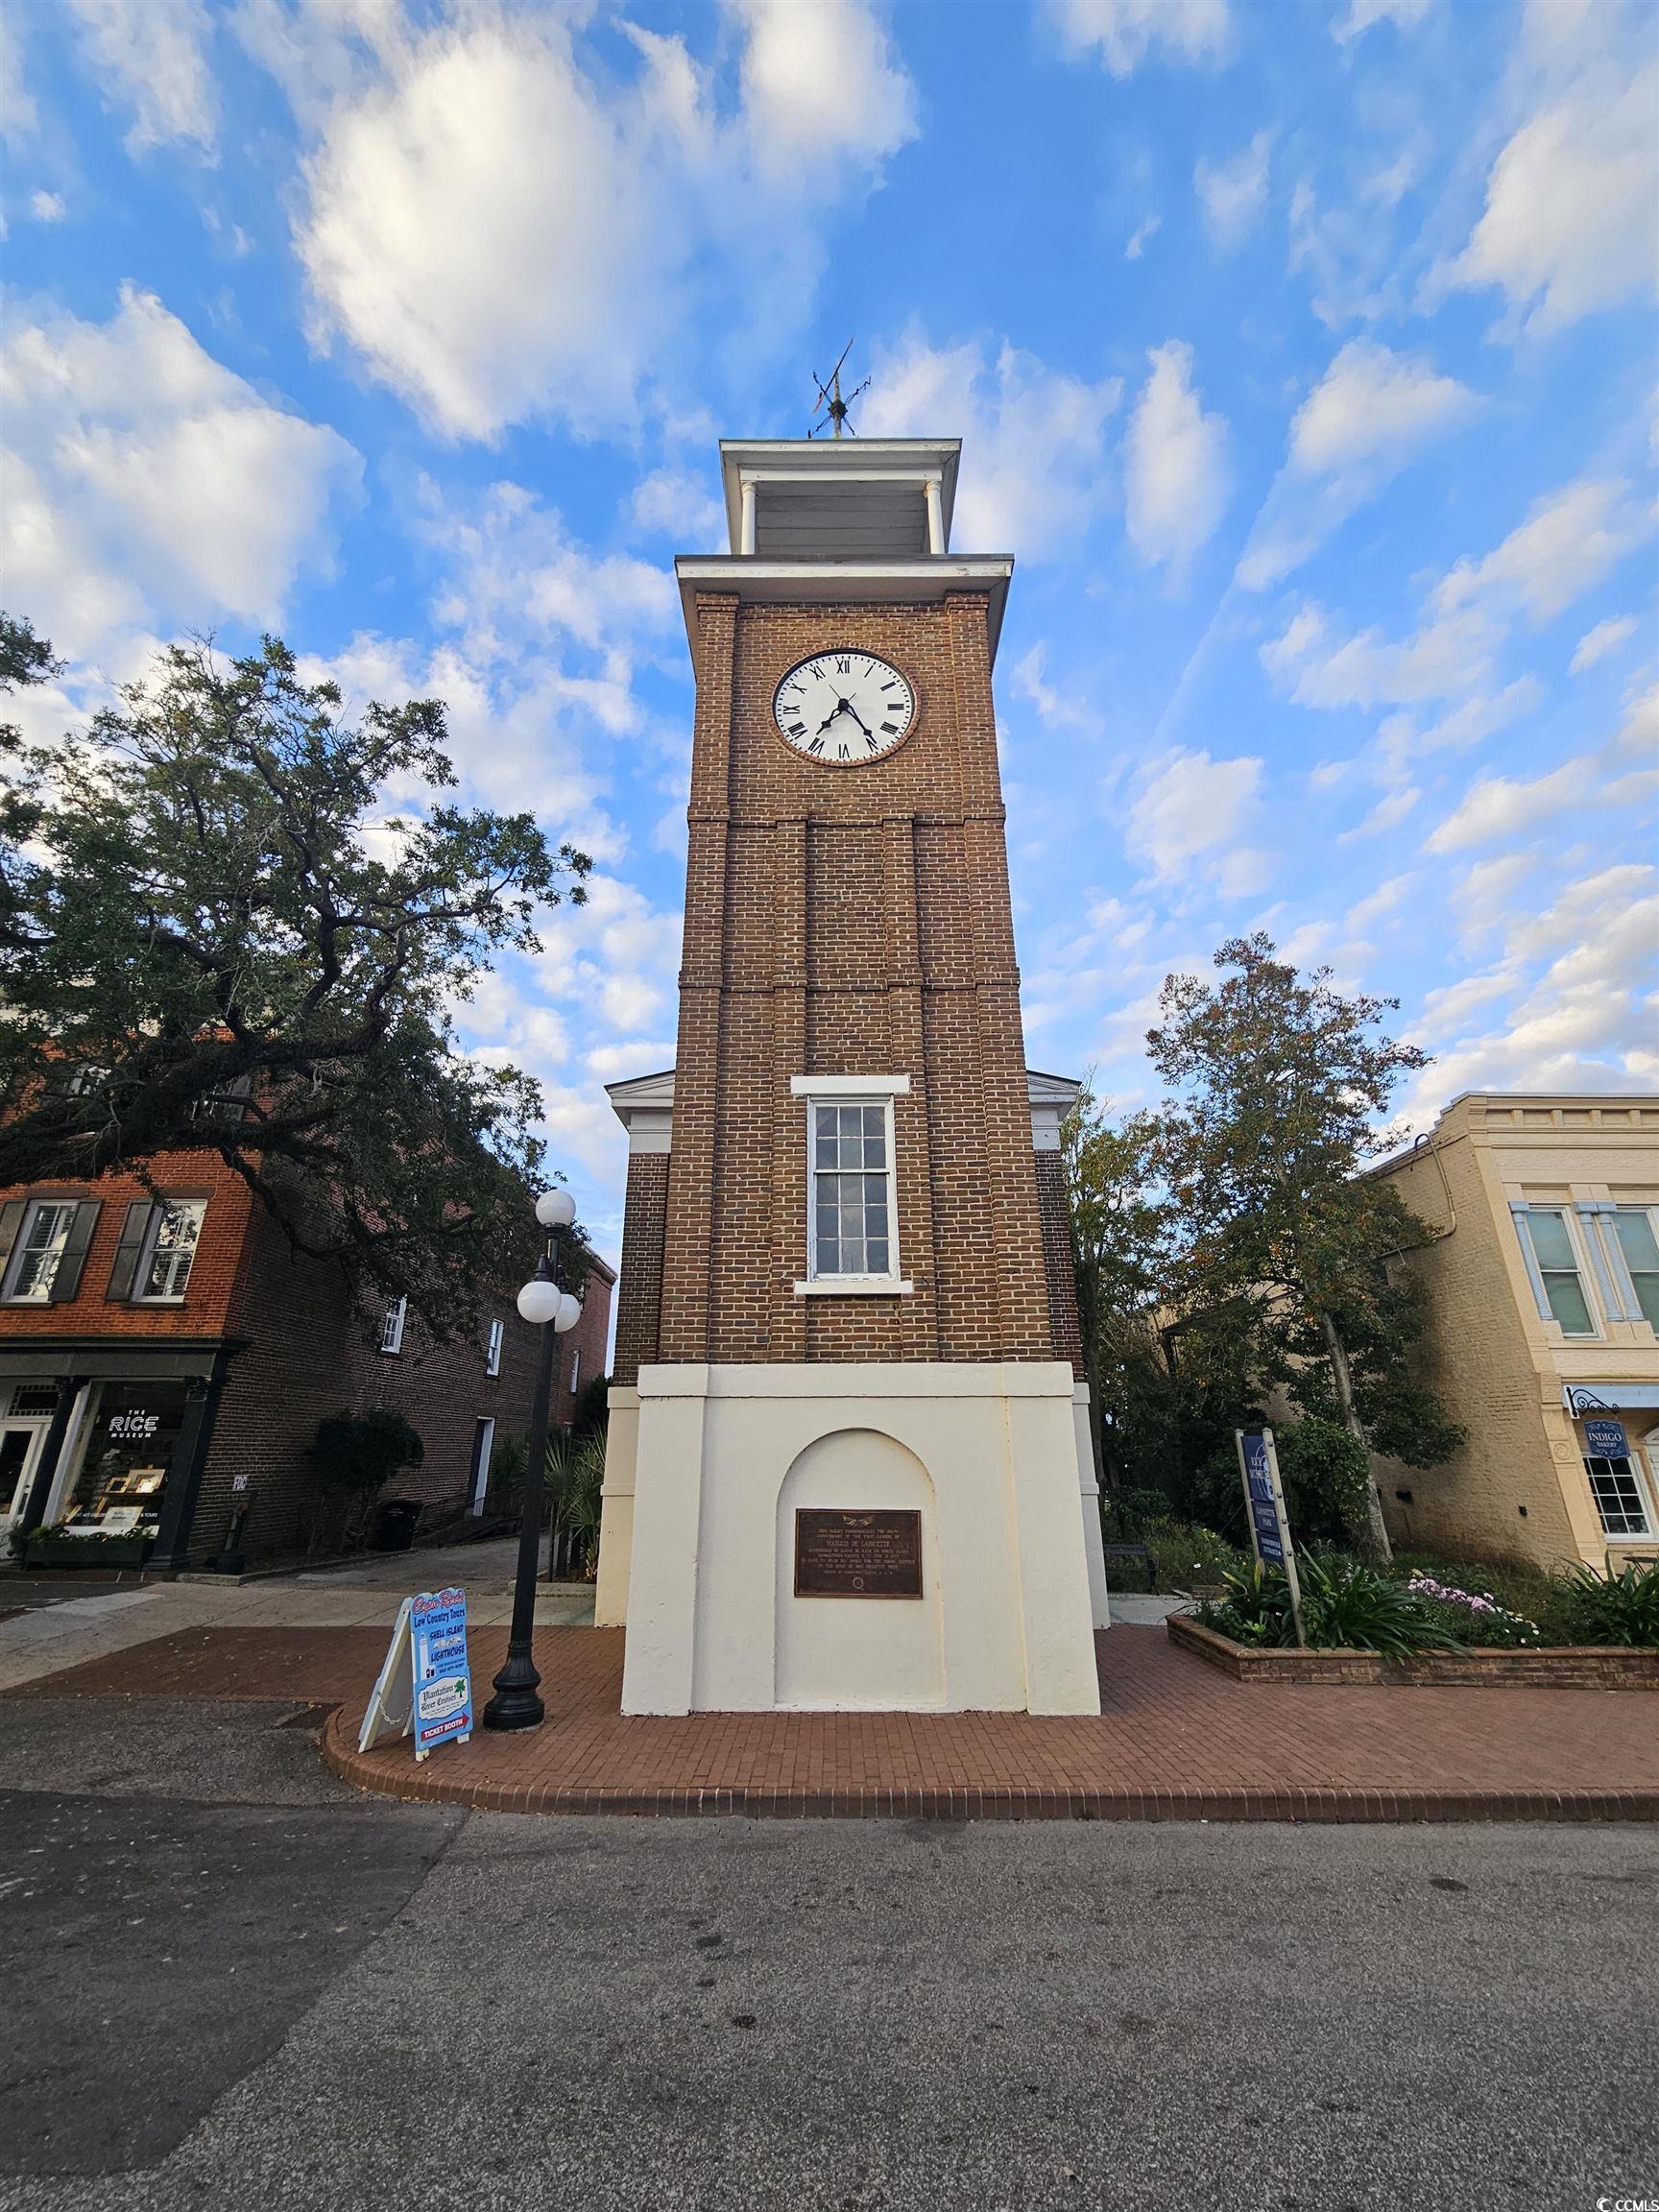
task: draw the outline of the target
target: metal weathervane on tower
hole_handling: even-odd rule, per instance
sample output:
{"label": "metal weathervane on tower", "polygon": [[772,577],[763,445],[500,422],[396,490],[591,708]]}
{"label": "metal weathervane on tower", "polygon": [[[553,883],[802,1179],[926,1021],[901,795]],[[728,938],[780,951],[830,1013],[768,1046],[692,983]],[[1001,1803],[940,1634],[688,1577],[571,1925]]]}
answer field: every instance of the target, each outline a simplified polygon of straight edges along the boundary
{"label": "metal weathervane on tower", "polygon": [[[855,340],[850,338],[831,373],[828,384],[814,373],[813,379],[820,397],[813,411],[814,421],[807,432],[808,438],[817,437],[828,425],[836,441],[846,434],[857,436],[849,419],[850,406],[869,388],[870,379],[866,379],[850,394],[843,396],[840,381],[841,371]],[[815,420],[822,413],[824,421]]]}

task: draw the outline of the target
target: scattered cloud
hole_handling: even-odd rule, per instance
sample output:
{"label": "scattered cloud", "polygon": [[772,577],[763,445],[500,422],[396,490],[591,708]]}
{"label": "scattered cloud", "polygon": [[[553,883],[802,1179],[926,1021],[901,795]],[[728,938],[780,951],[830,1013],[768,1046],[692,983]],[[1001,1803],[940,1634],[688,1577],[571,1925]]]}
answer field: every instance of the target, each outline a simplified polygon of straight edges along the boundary
{"label": "scattered cloud", "polygon": [[168,143],[188,142],[211,156],[216,140],[216,98],[207,51],[213,29],[203,0],[153,0],[151,5],[136,5],[133,0],[68,0],[80,27],[84,54],[108,103],[132,114],[125,144],[135,155]]}
{"label": "scattered cloud", "polygon": [[1190,63],[1222,60],[1230,44],[1231,19],[1227,0],[1054,0],[1052,11],[1063,49],[1075,60],[1097,59],[1115,79],[1127,79],[1142,62],[1153,57]]}
{"label": "scattered cloud", "polygon": [[1649,692],[1634,705],[1624,725],[1606,746],[1565,761],[1551,771],[1527,780],[1489,775],[1477,780],[1427,840],[1428,851],[1445,853],[1523,838],[1556,817],[1608,806],[1651,805],[1655,785],[1649,768],[1623,772],[1623,761],[1640,750],[1650,757],[1659,733],[1659,693]]}
{"label": "scattered cloud", "polygon": [[63,220],[67,212],[66,203],[60,195],[44,189],[38,189],[32,194],[29,204],[33,220],[51,226]]}
{"label": "scattered cloud", "polygon": [[1013,666],[1011,682],[1015,693],[1031,701],[1041,721],[1049,729],[1071,729],[1087,734],[1099,734],[1104,724],[1098,709],[1091,704],[1063,692],[1046,681],[1047,644],[1040,640]]}
{"label": "scattered cloud", "polygon": [[511,423],[548,416],[585,432],[629,429],[671,338],[688,339],[694,309],[742,299],[751,333],[770,327],[763,301],[781,283],[797,313],[819,266],[825,204],[867,189],[883,159],[914,131],[912,91],[886,36],[861,0],[728,0],[739,39],[737,113],[725,116],[713,83],[679,38],[623,23],[637,67],[619,83],[589,74],[576,50],[577,16],[548,11],[467,13],[379,51],[376,67],[318,116],[295,242],[311,289],[316,341],[344,340],[377,377],[447,436],[494,442]]}
{"label": "scattered cloud", "polygon": [[1125,245],[1124,255],[1125,260],[1138,260],[1142,256],[1145,247],[1162,227],[1162,217],[1154,213],[1147,216],[1138,225]]}
{"label": "scattered cloud", "polygon": [[1569,673],[1575,675],[1583,673],[1619,649],[1634,635],[1638,627],[1635,617],[1626,615],[1605,619],[1592,627],[1580,639],[1571,661]]}
{"label": "scattered cloud", "polygon": [[1192,380],[1192,348],[1173,339],[1150,352],[1151,373],[1133,412],[1126,440],[1126,525],[1131,541],[1144,560],[1181,565],[1208,541],[1219,524],[1231,493],[1226,428],[1219,414],[1206,414]]}
{"label": "scattered cloud", "polygon": [[1272,133],[1262,130],[1232,162],[1211,163],[1201,157],[1194,167],[1193,183],[1211,240],[1219,248],[1228,251],[1239,245],[1255,227],[1266,206]]}
{"label": "scattered cloud", "polygon": [[1346,15],[1332,26],[1332,35],[1339,44],[1346,45],[1379,23],[1392,22],[1402,29],[1414,27],[1428,12],[1430,0],[1350,0]]}
{"label": "scattered cloud", "polygon": [[1397,353],[1372,339],[1357,339],[1344,345],[1302,404],[1291,424],[1286,464],[1268,493],[1238,564],[1238,580],[1247,589],[1266,589],[1300,565],[1358,509],[1381,491],[1426,445],[1468,421],[1481,403],[1465,386],[1439,372],[1424,357]]}
{"label": "scattered cloud", "polygon": [[1489,175],[1484,210],[1462,252],[1442,275],[1452,286],[1472,289],[1498,286],[1527,327],[1542,332],[1562,327],[1591,312],[1655,292],[1654,206],[1659,195],[1659,169],[1653,117],[1659,107],[1659,68],[1650,66],[1582,89],[1533,115],[1506,142]]}
{"label": "scattered cloud", "polygon": [[641,531],[673,539],[681,548],[690,551],[720,550],[726,535],[725,508],[709,490],[710,477],[665,467],[653,471],[637,483],[630,501],[634,523]]}
{"label": "scattered cloud", "polygon": [[961,431],[964,458],[952,532],[952,544],[969,552],[1015,553],[1028,559],[1053,558],[1083,533],[1108,495],[1107,429],[1122,395],[1119,379],[1093,382],[1056,371],[1005,342],[994,353],[979,340],[935,349],[914,325],[895,347],[878,349],[859,427],[871,436],[939,435],[943,424]]}
{"label": "scattered cloud", "polygon": [[1249,842],[1262,828],[1263,761],[1255,756],[1216,759],[1206,750],[1177,749],[1169,752],[1142,774],[1129,809],[1125,832],[1127,848],[1164,881],[1185,884],[1196,878],[1225,899],[1250,895],[1262,890],[1271,870],[1268,854]]}
{"label": "scattered cloud", "polygon": [[127,288],[116,314],[100,325],[59,311],[15,326],[3,353],[9,491],[7,522],[9,589],[64,651],[81,656],[103,651],[111,632],[161,622],[205,625],[226,613],[255,622],[275,622],[301,570],[326,574],[333,519],[359,497],[362,461],[335,431],[281,409],[214,359],[155,296]]}

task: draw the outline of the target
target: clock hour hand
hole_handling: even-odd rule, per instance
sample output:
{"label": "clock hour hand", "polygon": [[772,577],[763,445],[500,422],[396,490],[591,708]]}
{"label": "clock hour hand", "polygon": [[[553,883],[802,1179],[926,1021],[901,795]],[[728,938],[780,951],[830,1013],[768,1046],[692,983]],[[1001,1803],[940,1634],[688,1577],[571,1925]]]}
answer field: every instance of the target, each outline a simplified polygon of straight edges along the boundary
{"label": "clock hour hand", "polygon": [[838,716],[845,707],[845,702],[838,701],[830,712],[818,727],[817,734],[821,734]]}

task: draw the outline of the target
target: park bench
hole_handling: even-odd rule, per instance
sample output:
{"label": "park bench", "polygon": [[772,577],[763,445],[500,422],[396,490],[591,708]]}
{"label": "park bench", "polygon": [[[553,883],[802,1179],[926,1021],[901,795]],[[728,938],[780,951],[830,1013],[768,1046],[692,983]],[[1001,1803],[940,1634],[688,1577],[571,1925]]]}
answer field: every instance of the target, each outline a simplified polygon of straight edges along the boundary
{"label": "park bench", "polygon": [[1132,1560],[1141,1562],[1145,1570],[1149,1591],[1156,1592],[1158,1584],[1158,1573],[1155,1558],[1149,1548],[1142,1544],[1108,1544],[1103,1547],[1104,1559],[1109,1563],[1115,1560]]}

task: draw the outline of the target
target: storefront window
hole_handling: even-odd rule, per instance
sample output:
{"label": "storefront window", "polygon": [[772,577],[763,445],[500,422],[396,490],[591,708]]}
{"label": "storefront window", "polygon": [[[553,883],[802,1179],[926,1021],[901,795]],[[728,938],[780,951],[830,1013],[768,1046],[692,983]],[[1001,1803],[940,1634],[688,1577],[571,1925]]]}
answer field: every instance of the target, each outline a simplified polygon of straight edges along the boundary
{"label": "storefront window", "polygon": [[138,1275],[137,1298],[146,1302],[182,1299],[189,1279],[206,1202],[200,1200],[163,1200],[154,1208]]}
{"label": "storefront window", "polygon": [[169,1464],[184,1413],[186,1386],[183,1382],[105,1383],[91,1438],[64,1520],[70,1532],[155,1534],[158,1527]]}

